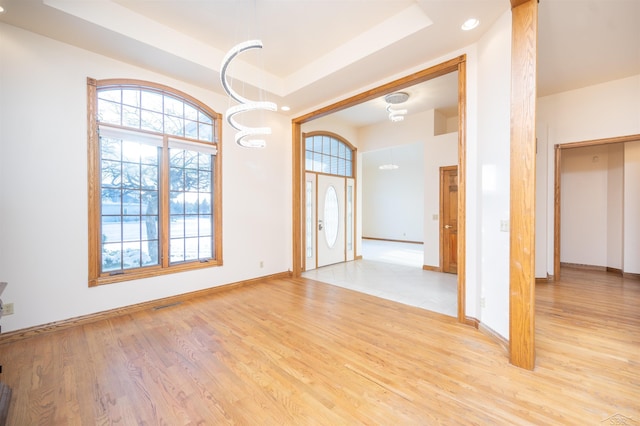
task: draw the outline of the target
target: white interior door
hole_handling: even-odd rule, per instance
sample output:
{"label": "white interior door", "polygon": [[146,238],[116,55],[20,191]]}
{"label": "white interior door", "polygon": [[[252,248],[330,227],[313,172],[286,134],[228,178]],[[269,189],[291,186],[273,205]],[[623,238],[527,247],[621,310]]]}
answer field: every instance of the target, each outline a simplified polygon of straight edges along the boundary
{"label": "white interior door", "polygon": [[346,260],[345,249],[345,178],[336,176],[317,175],[317,236],[316,240],[317,244],[317,266],[320,267],[336,263],[343,262]]}

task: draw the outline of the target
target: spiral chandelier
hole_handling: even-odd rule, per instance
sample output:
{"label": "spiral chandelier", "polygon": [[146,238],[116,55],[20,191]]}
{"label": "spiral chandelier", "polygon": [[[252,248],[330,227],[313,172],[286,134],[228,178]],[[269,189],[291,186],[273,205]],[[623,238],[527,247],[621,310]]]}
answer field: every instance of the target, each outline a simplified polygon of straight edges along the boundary
{"label": "spiral chandelier", "polygon": [[236,143],[243,147],[254,148],[262,148],[266,146],[266,140],[253,137],[258,136],[271,134],[271,127],[251,127],[241,124],[236,121],[235,116],[241,113],[257,110],[277,111],[277,107],[275,103],[266,101],[252,101],[241,96],[231,88],[226,76],[227,70],[231,62],[236,56],[245,51],[250,49],[263,48],[262,40],[249,40],[238,44],[229,50],[223,59],[220,74],[222,85],[227,94],[239,104],[231,107],[226,111],[226,117],[227,121],[232,127],[238,131],[235,136]]}

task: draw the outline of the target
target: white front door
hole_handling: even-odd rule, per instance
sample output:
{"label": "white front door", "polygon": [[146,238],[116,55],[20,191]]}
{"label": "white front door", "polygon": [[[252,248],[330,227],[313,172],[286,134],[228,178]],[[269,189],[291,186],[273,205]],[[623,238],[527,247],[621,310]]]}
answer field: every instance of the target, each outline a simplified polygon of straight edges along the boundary
{"label": "white front door", "polygon": [[337,176],[318,175],[317,178],[317,236],[316,240],[317,244],[317,267],[320,267],[336,263],[343,262],[346,260],[345,248],[345,178]]}

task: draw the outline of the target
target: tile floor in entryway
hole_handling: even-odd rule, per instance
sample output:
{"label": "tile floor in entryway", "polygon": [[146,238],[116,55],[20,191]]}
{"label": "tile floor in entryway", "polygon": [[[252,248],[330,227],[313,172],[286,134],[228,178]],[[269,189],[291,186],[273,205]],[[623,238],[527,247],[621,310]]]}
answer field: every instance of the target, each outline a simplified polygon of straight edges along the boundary
{"label": "tile floor in entryway", "polygon": [[362,239],[362,259],[323,267],[302,273],[304,277],[410,305],[451,316],[457,316],[457,275],[423,270],[423,246],[418,244]]}

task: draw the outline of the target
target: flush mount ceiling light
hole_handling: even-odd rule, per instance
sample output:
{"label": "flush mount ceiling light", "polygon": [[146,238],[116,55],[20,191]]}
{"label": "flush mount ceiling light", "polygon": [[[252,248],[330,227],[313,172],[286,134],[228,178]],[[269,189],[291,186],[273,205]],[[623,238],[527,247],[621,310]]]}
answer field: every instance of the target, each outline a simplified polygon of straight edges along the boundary
{"label": "flush mount ceiling light", "polygon": [[240,103],[228,109],[226,113],[227,122],[237,131],[235,138],[236,143],[244,147],[257,148],[265,147],[266,143],[264,139],[248,139],[249,137],[257,135],[266,135],[271,134],[271,127],[260,127],[256,128],[242,125],[235,120],[234,116],[240,113],[262,109],[270,111],[277,111],[276,103],[264,101],[252,101],[241,96],[232,89],[227,79],[226,73],[231,61],[239,54],[250,49],[259,48],[263,47],[261,40],[251,40],[241,43],[233,47],[224,57],[222,62],[220,75],[223,88],[231,98]]}
{"label": "flush mount ceiling light", "polygon": [[475,28],[479,25],[480,21],[479,20],[474,18],[469,18],[471,19],[468,19],[462,24],[461,29],[465,31],[467,31],[471,30]]}
{"label": "flush mount ceiling light", "polygon": [[396,92],[388,94],[384,97],[385,102],[389,104],[393,104],[394,105],[403,103],[407,101],[409,97],[409,94],[405,92]]}

